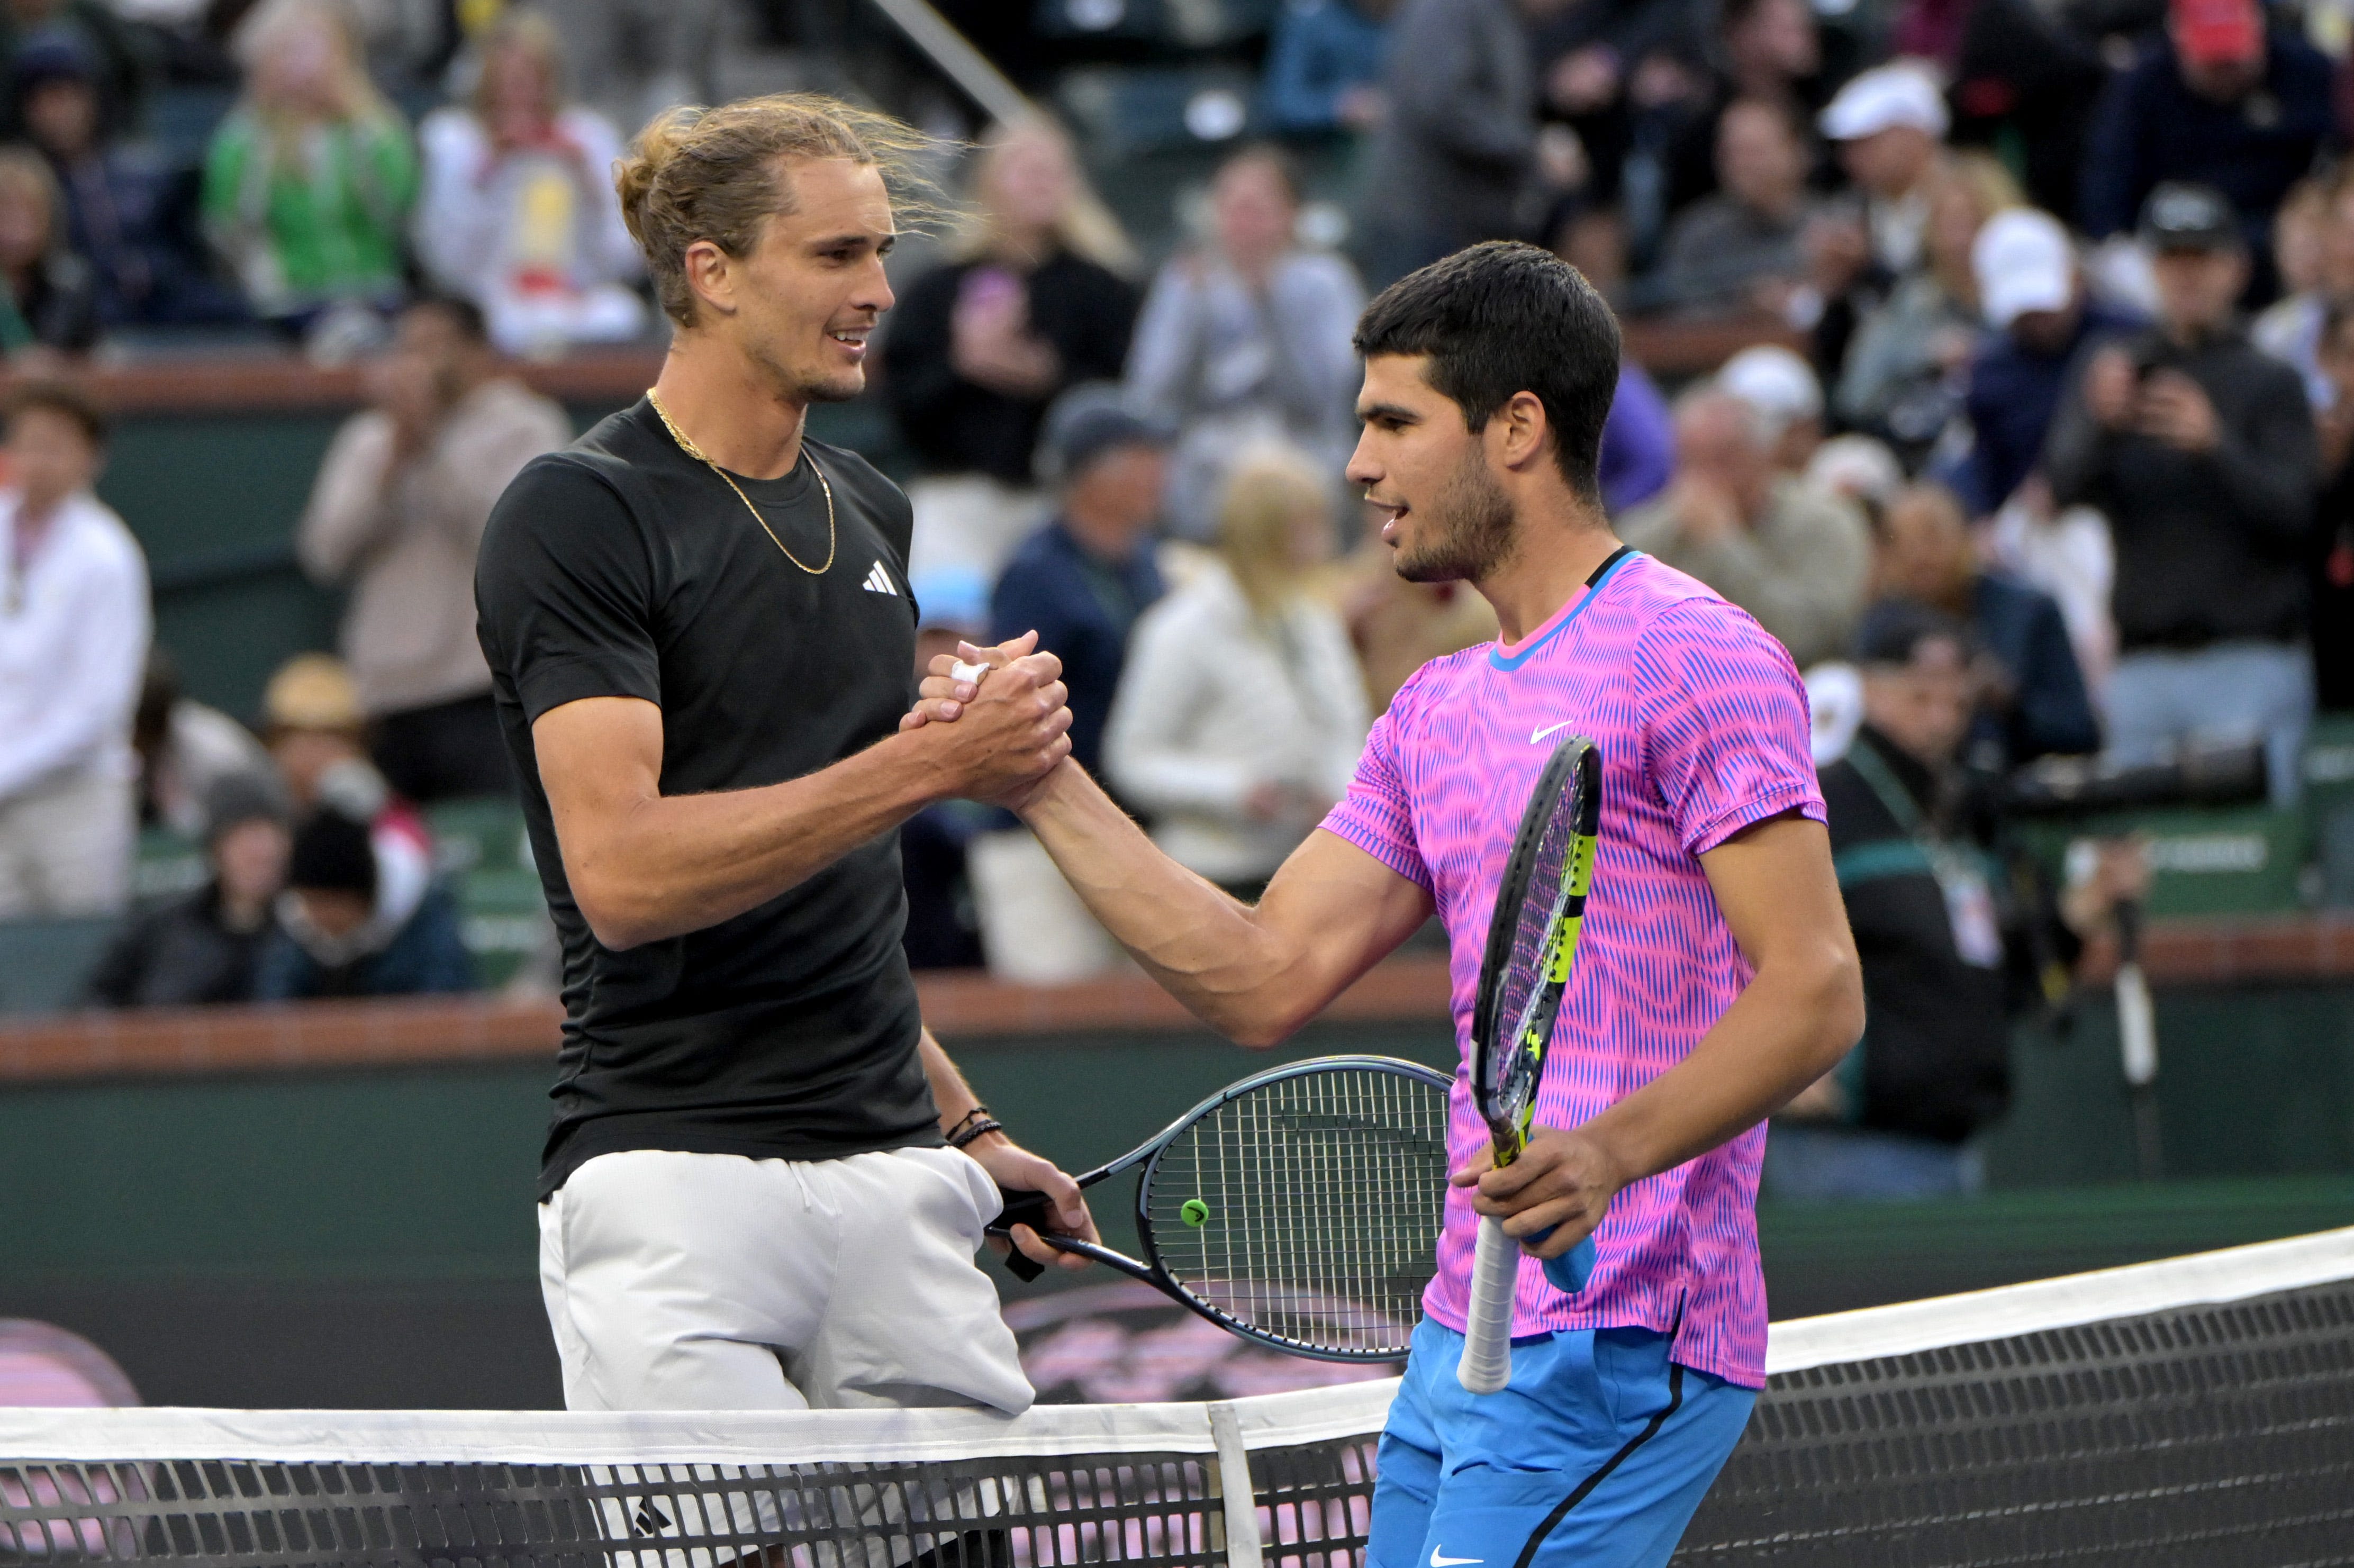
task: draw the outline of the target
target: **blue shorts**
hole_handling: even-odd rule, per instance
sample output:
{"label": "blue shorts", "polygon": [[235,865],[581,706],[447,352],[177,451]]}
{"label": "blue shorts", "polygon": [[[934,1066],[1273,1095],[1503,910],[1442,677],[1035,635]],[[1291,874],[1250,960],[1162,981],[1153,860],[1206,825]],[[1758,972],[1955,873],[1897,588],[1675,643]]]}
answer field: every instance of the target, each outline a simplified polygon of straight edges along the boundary
{"label": "blue shorts", "polygon": [[1380,1444],[1366,1568],[1657,1568],[1668,1562],[1691,1518],[1747,1425],[1755,1392],[1669,1361],[1670,1337],[1639,1328],[1562,1332],[1514,1341],[1510,1384],[1492,1395],[1471,1395],[1457,1381],[1464,1336],[1426,1318],[1414,1333],[1411,1354]]}

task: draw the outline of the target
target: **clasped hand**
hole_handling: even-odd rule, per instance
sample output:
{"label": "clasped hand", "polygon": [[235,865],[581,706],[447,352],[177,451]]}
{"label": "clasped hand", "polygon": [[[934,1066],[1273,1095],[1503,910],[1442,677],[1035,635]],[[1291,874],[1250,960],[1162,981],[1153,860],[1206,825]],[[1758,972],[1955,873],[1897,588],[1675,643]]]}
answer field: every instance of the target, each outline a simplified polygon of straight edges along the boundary
{"label": "clasped hand", "polygon": [[[1502,1219],[1504,1231],[1538,1258],[1549,1260],[1564,1255],[1598,1226],[1615,1193],[1627,1184],[1628,1177],[1604,1145],[1576,1129],[1535,1128],[1526,1148],[1513,1163],[1500,1169],[1494,1167],[1491,1149],[1484,1145],[1470,1164],[1451,1177],[1453,1186],[1473,1189],[1472,1206],[1480,1214]],[[1536,1244],[1525,1240],[1550,1228],[1551,1234]]]}
{"label": "clasped hand", "polygon": [[920,683],[918,703],[899,722],[903,734],[938,726],[949,758],[952,793],[989,803],[1017,807],[1069,753],[1071,715],[1058,657],[1035,650],[1035,631],[992,648],[959,644],[965,662],[984,667],[979,678],[957,670],[959,661],[944,654],[932,661],[932,673]]}

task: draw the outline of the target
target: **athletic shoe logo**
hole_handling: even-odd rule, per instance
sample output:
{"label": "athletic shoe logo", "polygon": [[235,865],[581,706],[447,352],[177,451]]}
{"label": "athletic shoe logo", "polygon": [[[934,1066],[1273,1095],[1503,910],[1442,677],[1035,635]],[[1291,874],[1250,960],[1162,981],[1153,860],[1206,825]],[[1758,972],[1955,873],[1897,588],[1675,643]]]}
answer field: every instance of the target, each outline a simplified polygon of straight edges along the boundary
{"label": "athletic shoe logo", "polygon": [[1531,744],[1541,743],[1543,739],[1558,731],[1566,727],[1575,721],[1562,721],[1552,726],[1533,730],[1531,738]]}
{"label": "athletic shoe logo", "polygon": [[862,586],[868,591],[896,597],[898,593],[881,564],[878,560],[872,567]]}
{"label": "athletic shoe logo", "polygon": [[1430,1568],[1459,1568],[1459,1565],[1482,1563],[1482,1559],[1464,1557],[1454,1558],[1443,1556],[1439,1546],[1436,1542],[1429,1561]]}

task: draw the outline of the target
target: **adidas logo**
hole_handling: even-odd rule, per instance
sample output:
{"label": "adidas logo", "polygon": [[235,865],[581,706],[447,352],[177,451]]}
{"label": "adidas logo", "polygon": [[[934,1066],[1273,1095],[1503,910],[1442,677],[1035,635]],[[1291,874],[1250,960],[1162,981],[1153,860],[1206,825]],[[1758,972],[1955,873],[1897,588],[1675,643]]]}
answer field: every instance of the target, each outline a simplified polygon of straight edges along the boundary
{"label": "adidas logo", "polygon": [[863,583],[863,587],[868,591],[896,597],[898,592],[878,560],[874,564]]}

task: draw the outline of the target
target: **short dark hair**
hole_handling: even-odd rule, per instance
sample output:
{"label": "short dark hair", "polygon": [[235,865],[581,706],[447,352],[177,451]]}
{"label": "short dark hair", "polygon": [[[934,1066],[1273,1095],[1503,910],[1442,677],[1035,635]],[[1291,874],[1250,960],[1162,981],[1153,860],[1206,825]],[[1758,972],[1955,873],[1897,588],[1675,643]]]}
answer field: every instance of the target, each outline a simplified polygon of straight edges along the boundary
{"label": "short dark hair", "polygon": [[22,383],[8,395],[4,405],[5,424],[11,426],[26,412],[37,409],[54,413],[78,425],[92,448],[103,450],[109,436],[109,419],[96,400],[78,384],[61,379],[40,379]]}
{"label": "short dark hair", "polygon": [[478,345],[486,344],[489,340],[486,318],[482,307],[472,301],[456,294],[427,294],[413,301],[408,308],[411,311],[430,310],[443,314],[469,343]]}
{"label": "short dark hair", "polygon": [[1459,406],[1469,429],[1478,432],[1514,395],[1526,390],[1540,399],[1553,431],[1557,464],[1572,489],[1583,498],[1598,500],[1598,448],[1620,372],[1621,340],[1617,323],[1607,304],[1575,268],[1543,249],[1515,241],[1490,241],[1468,248],[1403,278],[1374,298],[1361,319],[1353,343],[1360,355],[1426,356],[1427,384]]}

